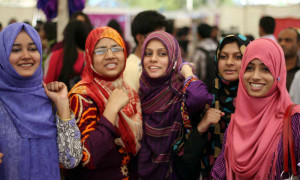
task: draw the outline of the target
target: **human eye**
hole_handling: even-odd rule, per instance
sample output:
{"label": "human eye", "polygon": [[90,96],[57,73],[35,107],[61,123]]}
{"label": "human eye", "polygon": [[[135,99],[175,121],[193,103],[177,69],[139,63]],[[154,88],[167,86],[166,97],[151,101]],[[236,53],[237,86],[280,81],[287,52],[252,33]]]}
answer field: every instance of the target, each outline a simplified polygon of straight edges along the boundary
{"label": "human eye", "polygon": [[36,46],[31,46],[33,47],[29,47],[29,51],[32,51],[33,52],[38,50]]}
{"label": "human eye", "polygon": [[94,51],[96,55],[102,55],[106,53],[107,52],[107,48],[101,48],[94,50]]}
{"label": "human eye", "polygon": [[265,72],[270,72],[270,71],[268,67],[264,66],[263,68],[262,66],[262,70]]}
{"label": "human eye", "polygon": [[224,60],[228,58],[228,56],[224,54],[220,54],[219,58],[220,60]]}
{"label": "human eye", "polygon": [[150,51],[145,51],[144,54],[144,56],[151,56],[152,54],[152,52]]}
{"label": "human eye", "polygon": [[245,71],[250,71],[254,70],[254,67],[251,65],[249,65],[247,66]]}
{"label": "human eye", "polygon": [[242,54],[237,54],[235,57],[235,59],[240,60],[242,59]]}
{"label": "human eye", "polygon": [[118,46],[119,47],[112,47],[111,50],[113,52],[118,52],[123,51],[123,48]]}
{"label": "human eye", "polygon": [[163,51],[162,51],[157,54],[160,56],[167,56],[167,52]]}
{"label": "human eye", "polygon": [[17,53],[21,51],[21,48],[17,47],[13,47],[11,52],[13,53]]}

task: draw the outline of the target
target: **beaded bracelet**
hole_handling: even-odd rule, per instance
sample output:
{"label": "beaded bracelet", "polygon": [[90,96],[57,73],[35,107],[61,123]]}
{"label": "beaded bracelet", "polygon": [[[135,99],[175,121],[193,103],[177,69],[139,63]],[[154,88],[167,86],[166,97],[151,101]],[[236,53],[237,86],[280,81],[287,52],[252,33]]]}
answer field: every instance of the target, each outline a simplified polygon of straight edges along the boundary
{"label": "beaded bracelet", "polygon": [[185,105],[186,99],[186,90],[189,85],[191,82],[199,80],[197,76],[193,75],[194,76],[189,76],[185,81],[183,89],[183,97],[181,109],[181,113],[183,121],[183,124],[187,132],[185,132],[189,134],[192,128],[190,121],[190,120],[187,110],[186,103]]}

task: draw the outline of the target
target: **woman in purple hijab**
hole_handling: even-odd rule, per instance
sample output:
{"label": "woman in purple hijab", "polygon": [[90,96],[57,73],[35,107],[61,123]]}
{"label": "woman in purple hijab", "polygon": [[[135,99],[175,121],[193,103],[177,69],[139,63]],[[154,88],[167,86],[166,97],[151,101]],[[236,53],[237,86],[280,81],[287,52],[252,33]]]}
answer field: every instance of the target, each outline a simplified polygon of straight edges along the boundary
{"label": "woman in purple hijab", "polygon": [[[66,168],[71,168],[76,166],[80,161],[82,153],[81,151],[80,134],[75,122],[74,116],[69,109],[67,86],[59,82],[53,82],[46,85],[41,83],[43,76],[41,59],[42,49],[40,38],[38,33],[29,25],[22,23],[15,23],[8,26],[0,32],[0,151],[3,155],[0,167],[0,179],[45,180],[53,180],[60,179],[59,162]],[[58,113],[53,112],[52,104],[51,99],[56,107]]]}
{"label": "woman in purple hijab", "polygon": [[178,43],[174,37],[168,33],[161,31],[157,31],[148,35],[143,45],[142,52],[142,66],[143,70],[140,80],[140,85],[139,94],[141,98],[141,102],[144,126],[144,134],[141,145],[141,149],[138,158],[138,173],[141,179],[178,179],[173,163],[175,156],[180,156],[183,151],[183,144],[185,135],[189,134],[193,125],[195,125],[194,119],[200,114],[201,110],[207,103],[211,103],[213,96],[207,92],[207,86],[193,74],[191,66],[185,63],[182,63],[182,59]]}

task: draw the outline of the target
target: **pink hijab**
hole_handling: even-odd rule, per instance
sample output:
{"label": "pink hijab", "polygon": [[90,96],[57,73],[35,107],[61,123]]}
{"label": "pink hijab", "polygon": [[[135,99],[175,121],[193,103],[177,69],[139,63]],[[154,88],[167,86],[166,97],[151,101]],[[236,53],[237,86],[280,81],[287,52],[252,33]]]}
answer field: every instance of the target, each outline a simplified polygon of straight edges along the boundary
{"label": "pink hijab", "polygon": [[[279,141],[282,135],[284,113],[286,109],[292,102],[286,88],[286,70],[284,54],[280,46],[275,41],[264,38],[260,38],[250,43],[247,47],[242,61],[241,70],[239,77],[240,81],[236,101],[236,107],[235,112],[231,117],[231,122],[229,125],[227,132],[227,141],[225,149],[226,174],[228,179],[267,179],[274,176],[277,158],[277,150]],[[273,85],[265,97],[255,97],[249,96],[244,85],[243,76],[248,63],[256,58],[260,59],[269,69],[275,80]],[[293,109],[292,114],[299,113],[300,111],[300,106],[297,106]],[[271,175],[269,174],[271,168]]]}

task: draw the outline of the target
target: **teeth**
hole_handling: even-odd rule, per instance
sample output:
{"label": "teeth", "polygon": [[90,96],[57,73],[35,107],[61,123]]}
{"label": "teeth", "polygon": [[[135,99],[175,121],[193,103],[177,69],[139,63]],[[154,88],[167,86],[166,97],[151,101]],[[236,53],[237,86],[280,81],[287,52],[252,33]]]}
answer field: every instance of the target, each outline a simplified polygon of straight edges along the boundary
{"label": "teeth", "polygon": [[258,84],[250,83],[251,86],[256,87],[262,87],[264,85],[262,84]]}
{"label": "teeth", "polygon": [[152,67],[151,65],[150,69],[159,69],[159,67]]}
{"label": "teeth", "polygon": [[22,65],[18,65],[21,66],[32,66],[34,64],[20,64]]}
{"label": "teeth", "polygon": [[112,63],[113,64],[109,64],[105,65],[105,67],[112,68],[112,67],[116,67],[116,64]]}

